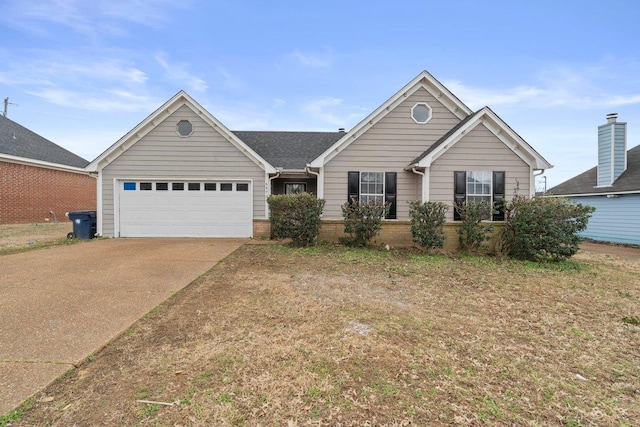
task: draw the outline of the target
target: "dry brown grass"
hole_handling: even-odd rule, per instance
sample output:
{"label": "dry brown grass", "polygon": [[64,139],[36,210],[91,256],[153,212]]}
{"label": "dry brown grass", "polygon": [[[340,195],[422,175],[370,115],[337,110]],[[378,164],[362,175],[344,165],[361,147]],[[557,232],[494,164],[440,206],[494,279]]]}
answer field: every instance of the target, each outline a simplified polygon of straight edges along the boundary
{"label": "dry brown grass", "polygon": [[73,231],[73,222],[65,220],[59,223],[41,223],[0,225],[0,255],[38,247],[49,246],[62,243],[66,240],[67,233]]}
{"label": "dry brown grass", "polygon": [[[14,426],[124,425],[155,426],[306,426],[561,425],[640,426],[640,326],[622,320],[640,315],[640,261],[601,254],[582,253],[573,261],[556,265],[540,265],[478,257],[427,256],[409,251],[385,252],[328,247],[296,250],[279,246],[245,246],[147,316],[79,368],[69,373],[24,406]],[[163,402],[173,406],[140,403],[136,400]]]}

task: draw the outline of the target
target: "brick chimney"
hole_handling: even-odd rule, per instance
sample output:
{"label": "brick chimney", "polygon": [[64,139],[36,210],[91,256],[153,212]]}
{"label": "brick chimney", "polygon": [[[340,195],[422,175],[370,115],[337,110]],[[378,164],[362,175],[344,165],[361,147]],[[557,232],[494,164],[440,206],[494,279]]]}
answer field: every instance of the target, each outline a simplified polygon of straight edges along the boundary
{"label": "brick chimney", "polygon": [[603,125],[598,126],[598,156],[597,179],[597,187],[611,186],[615,181],[627,168],[627,139],[626,135],[627,123],[617,122],[618,113],[611,113],[606,116],[607,123]]}

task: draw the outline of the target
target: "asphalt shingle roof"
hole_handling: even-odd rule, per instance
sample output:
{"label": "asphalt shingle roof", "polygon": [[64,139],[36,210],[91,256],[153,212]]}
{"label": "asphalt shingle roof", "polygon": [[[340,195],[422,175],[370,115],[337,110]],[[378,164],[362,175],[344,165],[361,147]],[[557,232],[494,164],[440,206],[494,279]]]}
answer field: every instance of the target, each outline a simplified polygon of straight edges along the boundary
{"label": "asphalt shingle roof", "polygon": [[280,169],[295,170],[303,170],[307,164],[324,152],[343,136],[345,132],[307,132],[265,131],[231,131],[240,139],[273,166]]}
{"label": "asphalt shingle roof", "polygon": [[566,195],[589,194],[610,193],[635,191],[640,192],[640,145],[639,145],[627,151],[627,168],[610,187],[596,187],[597,183],[597,166],[548,190],[546,195]]}
{"label": "asphalt shingle roof", "polygon": [[418,157],[409,163],[409,165],[413,165],[417,163],[441,145],[459,129],[478,113],[481,111],[479,110],[471,114],[466,117],[460,122],[440,138]]}
{"label": "asphalt shingle roof", "polygon": [[13,121],[3,116],[0,116],[0,154],[4,154],[80,168],[83,168],[89,164],[88,161],[46,139]]}

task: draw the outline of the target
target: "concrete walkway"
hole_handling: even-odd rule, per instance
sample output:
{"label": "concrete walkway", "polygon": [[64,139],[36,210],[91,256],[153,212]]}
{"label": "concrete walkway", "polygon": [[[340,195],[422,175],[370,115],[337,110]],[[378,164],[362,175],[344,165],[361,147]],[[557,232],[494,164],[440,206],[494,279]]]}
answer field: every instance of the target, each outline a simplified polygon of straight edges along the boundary
{"label": "concrete walkway", "polygon": [[146,313],[194,280],[248,240],[240,239],[121,239],[87,241],[68,246],[62,246],[0,257],[0,415],[7,413],[120,334]]}

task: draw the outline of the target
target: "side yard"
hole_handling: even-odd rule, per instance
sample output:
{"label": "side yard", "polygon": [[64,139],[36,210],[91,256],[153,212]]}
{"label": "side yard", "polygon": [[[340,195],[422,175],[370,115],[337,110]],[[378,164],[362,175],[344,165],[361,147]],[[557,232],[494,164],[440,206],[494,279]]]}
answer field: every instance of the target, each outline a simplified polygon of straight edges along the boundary
{"label": "side yard", "polygon": [[66,237],[69,232],[73,231],[73,222],[66,220],[57,223],[4,224],[0,226],[0,255],[16,252],[29,249],[36,247],[43,247],[57,244],[66,243]]}
{"label": "side yard", "polygon": [[571,261],[550,266],[480,257],[425,255],[410,251],[355,250],[332,246],[304,249],[264,245],[246,245],[132,326],[131,329],[7,417],[4,422],[13,426],[119,425],[187,426],[228,425],[240,426],[489,425],[598,425],[627,426],[640,425],[640,281],[640,259],[583,251]]}

